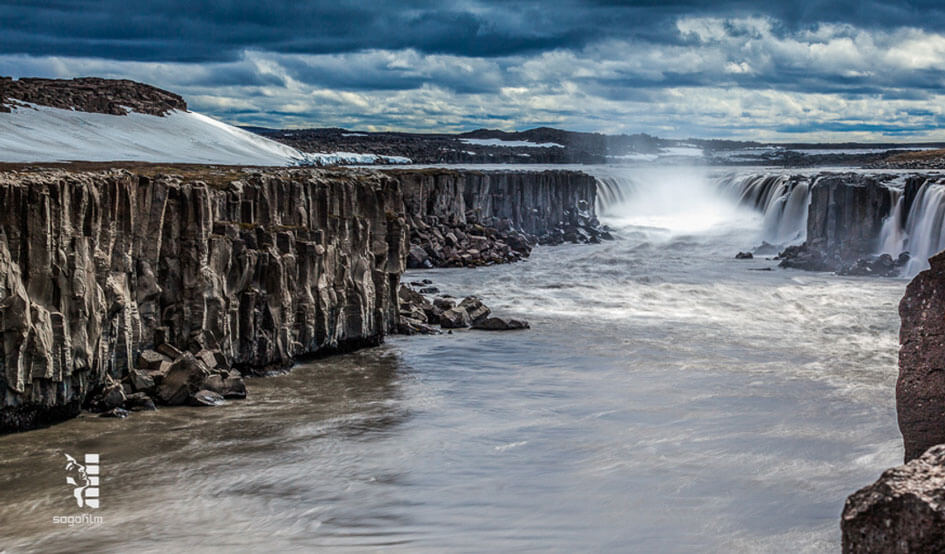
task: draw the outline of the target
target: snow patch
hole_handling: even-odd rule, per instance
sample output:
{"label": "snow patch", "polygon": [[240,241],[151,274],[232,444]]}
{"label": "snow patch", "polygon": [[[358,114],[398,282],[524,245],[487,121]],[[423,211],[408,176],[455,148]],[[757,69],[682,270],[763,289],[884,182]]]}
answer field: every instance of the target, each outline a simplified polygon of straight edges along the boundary
{"label": "snow patch", "polygon": [[275,166],[392,163],[409,163],[408,158],[349,153],[304,153],[294,148],[194,112],[174,110],[162,117],[133,112],[123,116],[83,112],[36,105],[15,108],[9,113],[0,113],[0,162],[114,161]]}
{"label": "snow patch", "polygon": [[557,143],[537,143],[524,141],[493,139],[483,139],[465,138],[459,140],[464,143],[473,145],[486,146],[515,147],[546,148],[566,148],[562,145]]}

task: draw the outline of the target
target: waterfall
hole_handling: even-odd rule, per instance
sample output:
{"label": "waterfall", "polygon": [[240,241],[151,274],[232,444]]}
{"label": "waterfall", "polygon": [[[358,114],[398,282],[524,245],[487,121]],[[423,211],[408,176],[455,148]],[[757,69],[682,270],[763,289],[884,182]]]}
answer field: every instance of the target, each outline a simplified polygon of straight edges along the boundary
{"label": "waterfall", "polygon": [[[879,242],[880,253],[886,253],[896,257],[900,252],[907,251],[912,256],[905,269],[905,275],[910,277],[929,267],[928,258],[945,248],[945,228],[942,223],[945,219],[945,182],[941,179],[909,183],[905,192],[900,194],[893,212],[884,223]],[[903,215],[911,191],[914,195],[904,218]],[[913,191],[908,190],[915,185]]]}
{"label": "waterfall", "polygon": [[803,242],[806,235],[808,208],[810,201],[810,179],[805,176],[779,175],[754,175],[747,178],[729,174],[718,181],[719,188],[737,200],[740,204],[754,209],[764,214],[762,233],[762,240],[777,245]]}

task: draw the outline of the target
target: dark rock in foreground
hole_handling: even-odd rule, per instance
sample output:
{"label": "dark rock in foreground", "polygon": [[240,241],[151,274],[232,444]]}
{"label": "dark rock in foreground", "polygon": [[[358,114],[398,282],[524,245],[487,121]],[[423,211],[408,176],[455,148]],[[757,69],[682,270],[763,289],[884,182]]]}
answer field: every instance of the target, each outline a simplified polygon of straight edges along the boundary
{"label": "dark rock in foreground", "polygon": [[842,529],[843,552],[851,554],[868,553],[945,553],[945,443],[931,448],[921,456],[904,465],[885,471],[877,482],[856,492],[847,499],[843,512],[841,525]]}
{"label": "dark rock in foreground", "polygon": [[916,458],[931,446],[945,443],[945,251],[930,259],[931,268],[918,274],[908,286],[899,306],[901,322],[900,332],[899,373],[896,390],[897,407],[899,426],[903,436],[906,462]]}

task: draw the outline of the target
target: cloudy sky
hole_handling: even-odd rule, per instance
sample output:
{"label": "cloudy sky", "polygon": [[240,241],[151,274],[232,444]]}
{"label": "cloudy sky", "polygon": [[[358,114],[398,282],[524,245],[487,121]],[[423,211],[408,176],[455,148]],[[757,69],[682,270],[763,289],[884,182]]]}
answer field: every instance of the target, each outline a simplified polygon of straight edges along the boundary
{"label": "cloudy sky", "polygon": [[66,77],[90,75],[140,80],[183,94],[192,108],[232,123],[284,127],[342,127],[367,130],[460,131],[483,127],[513,130],[545,125],[585,131],[648,133],[671,138],[712,137],[795,141],[818,140],[945,140],[945,2],[746,1],[494,1],[406,0],[399,2],[268,0],[184,0],[0,1],[0,75]]}

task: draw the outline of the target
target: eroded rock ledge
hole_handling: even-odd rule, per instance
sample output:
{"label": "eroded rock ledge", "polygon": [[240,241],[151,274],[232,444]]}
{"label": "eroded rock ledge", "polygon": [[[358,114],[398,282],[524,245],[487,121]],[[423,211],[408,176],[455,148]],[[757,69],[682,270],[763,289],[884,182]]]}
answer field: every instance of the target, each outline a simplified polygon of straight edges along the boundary
{"label": "eroded rock ledge", "polygon": [[[37,170],[0,172],[0,399],[0,432],[24,430],[72,417],[84,406],[100,409],[148,408],[148,402],[213,404],[219,396],[241,396],[241,375],[288,367],[296,358],[374,345],[400,326],[397,291],[409,250],[410,222],[437,221],[442,217],[467,225],[471,213],[481,222],[508,225],[507,233],[545,233],[557,228],[575,210],[594,205],[594,179],[573,171],[533,174],[437,172],[430,189],[429,172],[381,172],[362,170],[188,168],[178,171],[154,168],[98,171]],[[498,249],[495,228],[479,223],[485,231],[487,251]]]}

